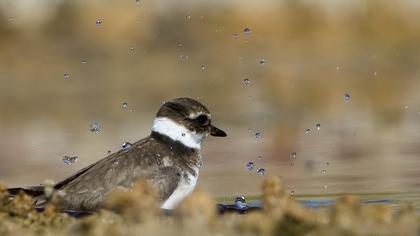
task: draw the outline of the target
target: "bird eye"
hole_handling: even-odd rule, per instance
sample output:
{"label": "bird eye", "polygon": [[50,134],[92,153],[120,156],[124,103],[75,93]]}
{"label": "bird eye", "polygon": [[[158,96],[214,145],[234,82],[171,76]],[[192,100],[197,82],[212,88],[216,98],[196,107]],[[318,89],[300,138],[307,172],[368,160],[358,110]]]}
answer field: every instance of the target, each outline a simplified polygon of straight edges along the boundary
{"label": "bird eye", "polygon": [[196,118],[197,122],[201,125],[207,125],[209,122],[209,120],[207,116],[205,115],[201,115]]}

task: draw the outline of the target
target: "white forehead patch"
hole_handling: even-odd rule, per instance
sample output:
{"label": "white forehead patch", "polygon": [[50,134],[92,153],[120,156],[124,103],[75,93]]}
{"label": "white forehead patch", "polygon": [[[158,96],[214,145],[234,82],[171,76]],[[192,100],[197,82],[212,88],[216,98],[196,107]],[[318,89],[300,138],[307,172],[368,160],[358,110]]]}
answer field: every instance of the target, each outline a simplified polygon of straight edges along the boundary
{"label": "white forehead patch", "polygon": [[201,115],[205,115],[209,117],[207,118],[211,118],[211,115],[206,113],[200,112],[196,112],[198,113],[190,113],[188,117],[191,119],[195,119],[199,116]]}
{"label": "white forehead patch", "polygon": [[175,141],[179,141],[186,146],[195,149],[201,149],[201,144],[204,138],[205,138],[205,134],[199,134],[195,132],[189,130],[185,127],[166,117],[158,117],[154,119],[152,130],[153,131],[168,137]]}

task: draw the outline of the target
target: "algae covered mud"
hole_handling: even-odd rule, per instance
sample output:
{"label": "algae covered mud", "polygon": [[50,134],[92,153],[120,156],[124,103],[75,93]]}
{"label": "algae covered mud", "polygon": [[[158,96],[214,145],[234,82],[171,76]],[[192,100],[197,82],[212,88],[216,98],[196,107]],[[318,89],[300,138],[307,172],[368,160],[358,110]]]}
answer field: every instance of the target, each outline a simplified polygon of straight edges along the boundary
{"label": "algae covered mud", "polygon": [[[6,189],[3,185],[0,190],[0,235],[178,235],[418,235],[420,228],[420,218],[416,211],[416,207],[407,203],[417,198],[418,194],[414,194],[409,198],[400,198],[396,195],[390,194],[385,196],[390,200],[382,201],[373,201],[380,196],[371,195],[360,198],[353,196],[342,196],[333,201],[324,198],[320,200],[312,195],[298,201],[285,190],[280,179],[276,177],[269,177],[262,182],[262,209],[255,211],[250,211],[246,214],[240,214],[232,213],[218,214],[215,201],[205,193],[197,191],[184,201],[176,211],[169,215],[161,213],[157,199],[157,193],[146,182],[140,182],[129,192],[115,192],[109,199],[103,209],[99,212],[85,217],[75,218],[59,211],[60,196],[53,193],[49,205],[41,212],[33,208],[32,199],[23,193],[11,200]],[[311,201],[317,203],[332,203],[315,207],[308,205]]]}

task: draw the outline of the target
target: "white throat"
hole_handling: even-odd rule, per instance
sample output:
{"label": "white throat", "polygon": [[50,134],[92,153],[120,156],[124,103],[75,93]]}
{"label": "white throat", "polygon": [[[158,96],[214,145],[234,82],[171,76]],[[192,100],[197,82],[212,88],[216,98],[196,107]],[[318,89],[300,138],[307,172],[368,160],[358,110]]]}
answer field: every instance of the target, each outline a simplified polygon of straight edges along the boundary
{"label": "white throat", "polygon": [[182,125],[177,123],[174,121],[166,117],[158,117],[154,119],[152,130],[153,131],[168,137],[175,141],[178,141],[190,148],[197,149],[201,149],[201,144],[206,135],[202,134],[199,134],[193,131],[191,131]]}

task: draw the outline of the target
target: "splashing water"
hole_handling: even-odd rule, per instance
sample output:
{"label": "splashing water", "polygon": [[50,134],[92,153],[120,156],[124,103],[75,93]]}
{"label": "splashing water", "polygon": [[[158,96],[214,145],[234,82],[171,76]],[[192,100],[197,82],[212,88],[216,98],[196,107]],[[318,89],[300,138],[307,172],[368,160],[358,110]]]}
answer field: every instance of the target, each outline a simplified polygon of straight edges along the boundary
{"label": "splashing water", "polygon": [[348,93],[344,95],[344,100],[345,102],[349,102],[351,97],[350,94],[349,95]]}
{"label": "splashing water", "polygon": [[98,134],[100,133],[101,125],[97,122],[93,122],[95,123],[91,124],[91,125],[89,130],[93,133]]}
{"label": "splashing water", "polygon": [[257,174],[260,176],[264,176],[265,174],[265,169],[263,168],[258,168],[257,170]]}
{"label": "splashing water", "polygon": [[239,208],[243,208],[246,207],[247,203],[246,205],[246,200],[245,196],[241,195],[241,196],[236,197],[234,201],[235,205]]}
{"label": "splashing water", "polygon": [[78,159],[78,157],[76,156],[63,156],[62,160],[65,165],[67,166],[71,165],[77,161]]}
{"label": "splashing water", "polygon": [[249,36],[250,34],[251,36],[251,29],[249,28],[245,28],[243,31],[245,35]]}
{"label": "splashing water", "polygon": [[247,163],[246,167],[248,171],[252,171],[254,167],[254,163],[251,161]]}
{"label": "splashing water", "polygon": [[124,151],[128,151],[132,146],[133,145],[129,142],[124,142],[122,145],[122,150]]}

